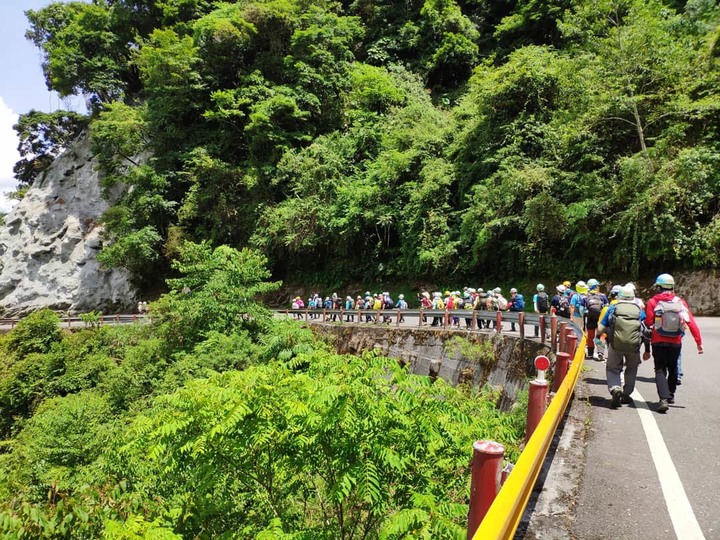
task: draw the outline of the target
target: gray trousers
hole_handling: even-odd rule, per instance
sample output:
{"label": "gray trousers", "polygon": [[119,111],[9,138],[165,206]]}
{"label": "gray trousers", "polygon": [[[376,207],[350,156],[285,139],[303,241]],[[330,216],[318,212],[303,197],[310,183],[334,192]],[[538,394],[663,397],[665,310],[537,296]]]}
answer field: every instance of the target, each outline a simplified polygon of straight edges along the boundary
{"label": "gray trousers", "polygon": [[[629,396],[634,390],[638,368],[641,363],[640,352],[627,353],[616,351],[611,344],[608,344],[607,350],[606,369],[606,374],[608,389],[611,393],[614,388],[622,388],[624,395]],[[624,381],[624,387],[622,387],[621,378],[623,367],[625,372]]]}

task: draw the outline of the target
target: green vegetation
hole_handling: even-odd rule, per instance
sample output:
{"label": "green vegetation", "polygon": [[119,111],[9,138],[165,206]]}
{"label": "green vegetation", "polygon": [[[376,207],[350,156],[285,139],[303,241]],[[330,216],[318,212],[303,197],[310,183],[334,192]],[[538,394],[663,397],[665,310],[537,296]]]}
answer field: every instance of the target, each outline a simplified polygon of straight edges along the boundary
{"label": "green vegetation", "polygon": [[469,492],[469,464],[473,440],[483,437],[502,441],[515,460],[524,429],[524,409],[520,406],[505,414],[496,409],[497,395],[488,389],[458,388],[409,373],[395,361],[369,353],[361,357],[335,355],[307,329],[290,320],[274,321],[254,297],[279,286],[267,281],[266,259],[255,251],[181,242],[169,292],[152,306],[153,323],[119,327],[91,324],[74,334],[59,329],[57,316],[45,309],[23,319],[0,343],[0,535],[4,538],[108,539],[175,538],[464,538]]}
{"label": "green vegetation", "polygon": [[[720,86],[717,49],[720,8],[713,0],[565,0],[561,2],[375,1],[340,2],[285,0],[167,0],[99,0],[55,4],[29,13],[29,37],[43,52],[47,85],[62,95],[82,93],[91,101],[90,131],[109,186],[125,185],[125,196],[103,217],[108,237],[101,259],[107,266],[126,266],[146,285],[158,284],[169,272],[181,240],[256,249],[268,257],[274,277],[336,284],[342,282],[512,276],[516,280],[540,274],[639,273],[656,270],[720,265],[718,208]],[[19,194],[83,122],[71,114],[42,115],[31,111],[17,126],[23,137]]]}

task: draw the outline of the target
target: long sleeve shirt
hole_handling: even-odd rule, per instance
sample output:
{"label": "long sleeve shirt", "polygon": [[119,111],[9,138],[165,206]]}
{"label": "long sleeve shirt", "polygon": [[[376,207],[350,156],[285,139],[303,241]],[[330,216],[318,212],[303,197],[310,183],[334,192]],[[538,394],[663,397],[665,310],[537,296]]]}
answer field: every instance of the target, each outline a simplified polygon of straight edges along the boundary
{"label": "long sleeve shirt", "polygon": [[652,329],[651,341],[653,344],[660,343],[667,343],[680,346],[682,342],[682,335],[676,336],[664,336],[659,334],[655,328],[655,311],[659,302],[671,302],[677,298],[681,303],[684,308],[679,315],[692,335],[698,347],[702,347],[702,340],[700,330],[686,302],[675,295],[674,291],[665,291],[654,296],[648,300],[645,310],[646,317],[645,322],[647,327]]}

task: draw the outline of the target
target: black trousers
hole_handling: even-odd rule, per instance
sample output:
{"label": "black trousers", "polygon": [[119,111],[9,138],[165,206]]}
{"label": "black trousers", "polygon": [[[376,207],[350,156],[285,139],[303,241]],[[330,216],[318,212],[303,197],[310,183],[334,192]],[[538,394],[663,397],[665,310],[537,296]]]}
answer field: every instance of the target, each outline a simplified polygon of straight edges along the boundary
{"label": "black trousers", "polygon": [[659,398],[662,399],[669,399],[674,396],[676,390],[678,377],[677,364],[678,359],[681,349],[681,345],[658,343],[652,344],[652,351],[654,362],[656,386]]}

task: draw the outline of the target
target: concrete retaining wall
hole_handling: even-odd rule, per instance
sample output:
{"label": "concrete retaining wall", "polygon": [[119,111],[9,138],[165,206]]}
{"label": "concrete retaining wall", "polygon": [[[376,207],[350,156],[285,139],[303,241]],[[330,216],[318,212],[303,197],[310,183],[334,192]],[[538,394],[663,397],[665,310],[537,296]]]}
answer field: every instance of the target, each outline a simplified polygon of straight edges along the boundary
{"label": "concrete retaining wall", "polygon": [[[329,338],[334,344],[336,351],[341,354],[355,354],[378,349],[385,355],[409,365],[412,373],[442,378],[452,384],[490,385],[502,391],[498,405],[505,411],[515,402],[518,393],[527,387],[528,378],[536,374],[532,361],[538,354],[544,354],[554,359],[549,347],[540,343],[503,334],[449,331],[427,328],[396,328],[384,326],[347,324],[337,325],[317,323],[312,326],[318,334]],[[483,354],[483,344],[487,344],[490,355]],[[456,337],[462,338],[466,342],[450,341]]]}

